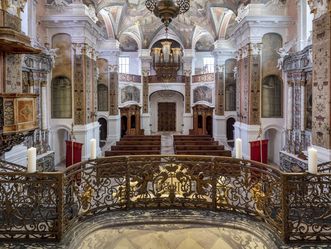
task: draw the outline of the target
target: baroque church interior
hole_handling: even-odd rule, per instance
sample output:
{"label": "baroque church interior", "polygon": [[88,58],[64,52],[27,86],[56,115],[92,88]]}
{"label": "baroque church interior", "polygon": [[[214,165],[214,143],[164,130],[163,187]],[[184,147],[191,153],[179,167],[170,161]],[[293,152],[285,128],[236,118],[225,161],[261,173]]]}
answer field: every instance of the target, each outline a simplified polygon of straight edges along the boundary
{"label": "baroque church interior", "polygon": [[50,248],[292,248],[304,248],[308,244],[324,246],[331,241],[331,70],[331,4],[329,0],[0,0],[0,248],[23,248],[19,246]]}

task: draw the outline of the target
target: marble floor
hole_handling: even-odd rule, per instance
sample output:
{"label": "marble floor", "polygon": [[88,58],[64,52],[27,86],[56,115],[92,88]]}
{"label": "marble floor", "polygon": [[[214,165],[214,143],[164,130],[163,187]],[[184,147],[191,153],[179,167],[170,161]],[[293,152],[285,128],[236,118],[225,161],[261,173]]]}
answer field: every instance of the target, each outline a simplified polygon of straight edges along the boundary
{"label": "marble floor", "polygon": [[165,209],[163,210],[147,210],[115,211],[93,216],[87,219],[74,223],[69,230],[67,230],[62,241],[60,243],[43,241],[31,242],[26,241],[22,242],[14,241],[0,242],[0,249],[84,249],[187,249],[258,249],[262,248],[273,249],[322,249],[331,248],[330,244],[312,245],[285,245],[268,225],[254,218],[241,214],[236,214],[228,212],[215,212],[204,210],[187,210]]}
{"label": "marble floor", "polygon": [[161,224],[159,225],[152,225],[130,226],[122,228],[113,228],[97,230],[97,231],[87,236],[78,247],[80,249],[92,248],[105,249],[111,248],[118,249],[124,248],[133,249],[217,249],[237,249],[242,248],[253,249],[264,249],[271,248],[268,242],[249,232],[223,227],[219,227],[177,224]]}

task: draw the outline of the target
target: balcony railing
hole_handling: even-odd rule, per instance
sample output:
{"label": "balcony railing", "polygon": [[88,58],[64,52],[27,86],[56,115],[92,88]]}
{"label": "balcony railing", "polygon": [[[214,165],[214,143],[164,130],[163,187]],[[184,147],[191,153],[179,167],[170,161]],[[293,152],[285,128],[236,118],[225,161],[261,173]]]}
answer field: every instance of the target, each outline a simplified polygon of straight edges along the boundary
{"label": "balcony railing", "polygon": [[83,162],[67,168],[65,172],[44,173],[6,172],[0,173],[0,240],[17,240],[60,240],[73,225],[82,220],[100,214],[117,210],[173,208],[184,209],[204,209],[216,211],[231,211],[256,217],[269,224],[278,236],[287,243],[296,242],[318,242],[331,240],[331,174],[283,173],[274,167],[250,161],[229,158],[202,156],[129,156],[104,158]]}

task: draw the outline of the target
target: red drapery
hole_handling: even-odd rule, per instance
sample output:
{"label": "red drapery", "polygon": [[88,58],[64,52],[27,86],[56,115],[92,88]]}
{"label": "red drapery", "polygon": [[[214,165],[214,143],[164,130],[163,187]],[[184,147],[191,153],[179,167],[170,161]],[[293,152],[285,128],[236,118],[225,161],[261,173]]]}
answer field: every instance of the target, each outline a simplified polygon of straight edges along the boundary
{"label": "red drapery", "polygon": [[267,163],[268,159],[268,140],[259,140],[257,141],[253,141],[249,142],[250,144],[250,154],[251,160],[261,162],[261,144],[262,146],[262,163]]}
{"label": "red drapery", "polygon": [[82,148],[83,144],[72,141],[65,141],[66,143],[66,167],[76,163],[81,162],[82,156]]}

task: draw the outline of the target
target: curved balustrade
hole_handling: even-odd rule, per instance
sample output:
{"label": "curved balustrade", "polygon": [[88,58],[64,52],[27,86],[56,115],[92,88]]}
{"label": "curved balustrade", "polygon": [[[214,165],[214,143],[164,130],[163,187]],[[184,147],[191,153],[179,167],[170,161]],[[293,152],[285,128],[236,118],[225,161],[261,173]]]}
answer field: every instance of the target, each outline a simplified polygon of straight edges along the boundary
{"label": "curved balustrade", "polygon": [[305,173],[283,173],[274,167],[250,161],[219,157],[199,156],[128,156],[120,157],[101,158],[73,165],[64,172],[27,174],[20,172],[0,173],[0,202],[2,206],[0,216],[0,239],[49,239],[60,240],[65,232],[81,220],[99,214],[116,210],[173,208],[184,209],[204,209],[216,211],[226,211],[242,213],[259,218],[270,225],[281,239],[287,242],[330,240],[331,232],[331,174],[312,175]]}

